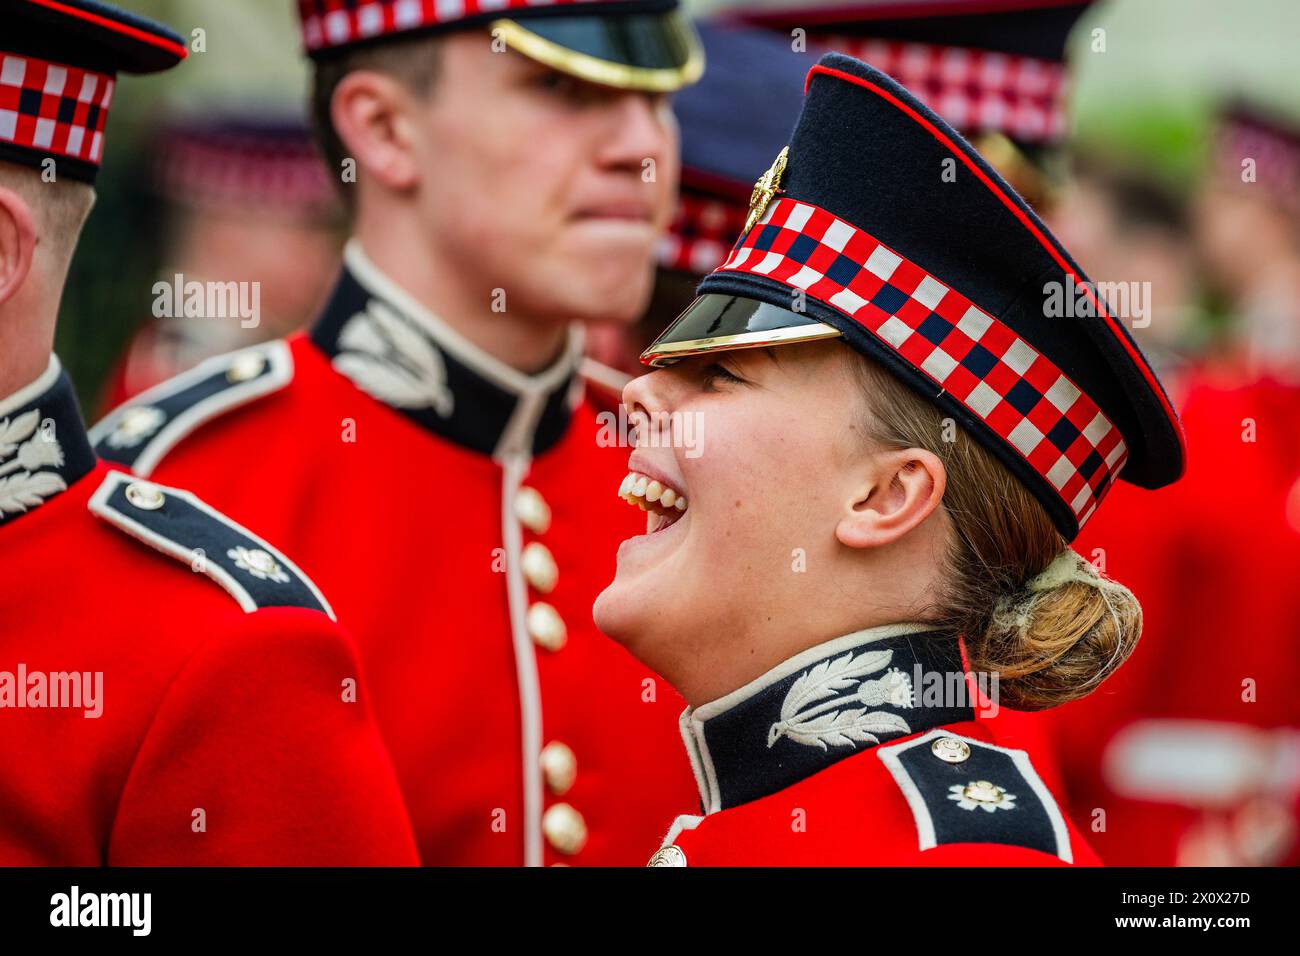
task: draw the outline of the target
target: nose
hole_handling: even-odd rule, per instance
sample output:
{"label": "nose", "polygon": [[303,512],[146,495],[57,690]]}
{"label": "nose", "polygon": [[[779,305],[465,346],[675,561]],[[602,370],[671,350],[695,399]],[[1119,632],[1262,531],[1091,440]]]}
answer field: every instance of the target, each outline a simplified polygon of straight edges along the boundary
{"label": "nose", "polygon": [[636,443],[637,447],[650,446],[658,436],[653,434],[654,430],[666,426],[672,410],[675,378],[668,369],[659,369],[633,379],[624,387],[622,395],[623,403],[627,407],[628,420],[636,430]]}
{"label": "nose", "polygon": [[[604,142],[601,158],[603,163],[612,168],[635,170],[640,175],[647,167],[647,160],[652,161],[655,168],[655,177],[672,185],[675,179],[678,134],[676,121],[664,96],[627,91],[614,99],[611,114],[611,130]],[[663,168],[667,162],[672,168]]]}

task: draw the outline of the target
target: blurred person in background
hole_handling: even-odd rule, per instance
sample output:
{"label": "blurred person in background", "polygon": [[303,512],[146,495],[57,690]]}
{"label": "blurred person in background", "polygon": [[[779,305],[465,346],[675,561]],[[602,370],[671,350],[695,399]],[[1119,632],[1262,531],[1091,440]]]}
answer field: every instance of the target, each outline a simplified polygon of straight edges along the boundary
{"label": "blurred person in background", "polygon": [[[1198,281],[1227,295],[1230,306],[1228,335],[1213,338],[1189,309],[1187,258],[1168,226],[1175,222],[1165,204],[1143,201],[1121,182],[1084,175],[1082,187],[1059,210],[1063,232],[1101,238],[1080,260],[1100,278],[1149,282],[1150,324],[1134,334],[1175,372],[1171,394],[1180,408],[1189,446],[1188,476],[1158,504],[1139,488],[1117,488],[1112,507],[1080,536],[1080,552],[1130,585],[1145,609],[1143,644],[1109,689],[1049,717],[1078,823],[1092,828],[1094,843],[1107,863],[1134,865],[1275,865],[1300,860],[1300,706],[1291,690],[1300,675],[1294,641],[1300,630],[1300,599],[1293,584],[1300,561],[1300,522],[1288,516],[1288,491],[1300,475],[1294,436],[1300,413],[1294,387],[1278,379],[1291,364],[1287,323],[1295,319],[1294,303],[1280,303],[1276,293],[1294,279],[1296,167],[1263,142],[1253,119],[1247,135],[1235,116],[1219,128],[1188,231]],[[1259,181],[1242,183],[1243,161],[1258,155]]]}
{"label": "blurred person in background", "polygon": [[681,699],[653,673],[595,631],[590,606],[611,572],[615,547],[637,522],[611,493],[625,473],[625,437],[600,427],[582,392],[583,321],[631,322],[650,296],[654,248],[672,212],[679,150],[667,94],[698,79],[703,64],[695,34],[672,0],[556,4],[510,0],[487,12],[463,5],[379,1],[359,6],[300,0],[303,41],[314,67],[313,115],[329,171],[341,179],[353,228],[340,277],[312,332],[211,360],[110,415],[96,430],[101,449],[138,473],[193,478],[203,492],[248,520],[265,520],[331,593],[340,617],[358,637],[382,732],[392,752],[424,863],[479,865],[640,863],[692,786],[677,727]]}
{"label": "blurred person in background", "polygon": [[1173,186],[1140,169],[1136,162],[1129,163],[1094,152],[1080,152],[1071,157],[1070,172],[1047,219],[1097,282],[1147,282],[1153,295],[1141,304],[1145,313],[1133,325],[1133,334],[1160,375],[1176,406],[1181,405],[1184,392],[1213,343],[1206,330],[1198,300],[1201,291],[1198,254],[1189,234],[1190,220],[1186,200]]}
{"label": "blurred person in background", "polygon": [[190,118],[169,121],[153,134],[154,193],[162,208],[163,259],[158,280],[166,284],[231,280],[257,283],[259,312],[255,322],[232,316],[208,315],[203,307],[148,318],[135,332],[110,373],[103,400],[104,411],[214,355],[289,334],[307,325],[327,294],[341,248],[341,209],[306,122],[291,115],[250,109],[206,116],[191,108]]}
{"label": "blurred person in background", "polygon": [[744,227],[754,181],[789,138],[792,120],[802,104],[804,81],[812,59],[804,53],[793,51],[788,41],[765,30],[734,22],[704,21],[696,23],[708,64],[700,82],[678,93],[672,101],[681,139],[681,184],[673,217],[656,250],[657,267],[653,294],[644,315],[633,325],[598,324],[590,327],[588,353],[609,369],[594,369],[597,387],[592,394],[605,408],[616,409],[628,377],[645,371],[639,356],[655,337],[693,301],[696,284],[724,260]]}
{"label": "blurred person in background", "polygon": [[1195,210],[1195,237],[1208,270],[1208,281],[1228,304],[1233,326],[1237,375],[1249,381],[1273,378],[1282,384],[1300,386],[1300,123],[1241,100],[1224,111],[1213,136],[1207,173],[1202,177]]}
{"label": "blurred person in background", "polygon": [[[180,37],[156,23],[90,0],[0,0],[0,363],[0,661],[0,767],[0,865],[91,866],[263,865],[414,865],[418,858],[399,788],[375,724],[357,654],[320,591],[282,553],[187,492],[134,480],[94,456],[70,377],[51,349],[69,267],[94,202],[111,106],[121,99],[121,75],[160,73],[187,56]],[[86,249],[120,266],[119,249]]]}

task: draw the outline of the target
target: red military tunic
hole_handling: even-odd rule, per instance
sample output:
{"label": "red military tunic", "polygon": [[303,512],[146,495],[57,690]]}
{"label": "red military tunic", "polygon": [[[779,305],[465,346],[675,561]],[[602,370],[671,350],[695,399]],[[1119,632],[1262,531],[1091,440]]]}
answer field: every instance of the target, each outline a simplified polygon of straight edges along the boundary
{"label": "red military tunic", "polygon": [[69,381],[53,361],[45,376],[0,405],[0,634],[0,865],[406,865],[418,859],[401,796],[363,690],[348,694],[361,669],[355,648],[332,621],[321,594],[283,556],[186,493],[138,482],[95,461]]}
{"label": "red military tunic", "polygon": [[312,334],[222,357],[142,396],[95,429],[101,453],[143,473],[185,483],[289,548],[331,597],[341,619],[357,637],[382,734],[393,756],[425,864],[639,863],[693,787],[675,726],[683,703],[670,687],[595,630],[590,607],[613,576],[617,544],[645,527],[616,495],[628,453],[581,398],[579,335],[560,363],[536,376],[524,376],[478,350],[429,314],[377,270],[353,243],[332,299]]}
{"label": "red military tunic", "polygon": [[697,779],[703,815],[679,815],[649,865],[907,866],[920,865],[1097,865],[1096,856],[1065,818],[1024,751],[997,746],[983,723],[974,719],[976,699],[964,677],[957,639],[921,625],[893,625],[855,633],[808,649],[726,697],[683,713],[680,723]]}

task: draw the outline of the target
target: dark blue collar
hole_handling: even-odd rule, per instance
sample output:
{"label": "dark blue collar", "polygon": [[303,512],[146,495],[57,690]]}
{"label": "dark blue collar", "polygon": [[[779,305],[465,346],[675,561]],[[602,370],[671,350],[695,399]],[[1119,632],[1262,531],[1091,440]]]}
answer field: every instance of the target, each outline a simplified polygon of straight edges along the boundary
{"label": "dark blue collar", "polygon": [[0,402],[0,530],[57,496],[94,469],[96,462],[72,384],[56,358],[52,356],[47,371],[34,382]]}
{"label": "dark blue collar", "polygon": [[373,265],[354,239],[346,248],[344,269],[330,300],[311,333],[312,342],[330,358],[335,369],[360,388],[446,440],[496,458],[539,455],[562,439],[582,392],[578,369],[582,354],[581,329],[574,327],[565,354],[550,368],[532,377],[518,372],[473,345],[433,315]]}
{"label": "dark blue collar", "polygon": [[967,694],[957,638],[922,624],[898,624],[861,631],[810,648],[729,695],[683,713],[680,722],[706,814],[773,794],[855,753],[887,741],[974,717],[974,703]]}

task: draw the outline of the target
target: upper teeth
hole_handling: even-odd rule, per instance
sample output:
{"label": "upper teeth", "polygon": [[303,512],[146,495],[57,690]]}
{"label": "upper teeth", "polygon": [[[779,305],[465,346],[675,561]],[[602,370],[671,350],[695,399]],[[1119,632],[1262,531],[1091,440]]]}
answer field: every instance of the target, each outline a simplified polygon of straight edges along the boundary
{"label": "upper teeth", "polygon": [[687,498],[673,488],[639,473],[631,472],[622,480],[618,494],[632,504],[638,505],[644,510],[649,510],[646,504],[658,504],[657,510],[674,509],[679,512],[684,512],[688,506]]}

